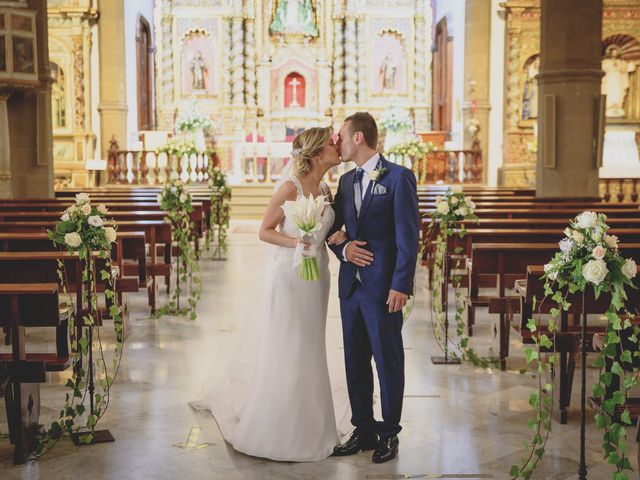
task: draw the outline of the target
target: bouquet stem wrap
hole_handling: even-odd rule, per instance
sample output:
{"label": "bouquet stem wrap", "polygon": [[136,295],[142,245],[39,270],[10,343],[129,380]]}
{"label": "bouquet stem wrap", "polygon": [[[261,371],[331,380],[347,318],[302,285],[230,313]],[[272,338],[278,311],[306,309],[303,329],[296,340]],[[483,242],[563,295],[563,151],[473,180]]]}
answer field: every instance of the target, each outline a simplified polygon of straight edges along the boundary
{"label": "bouquet stem wrap", "polygon": [[320,274],[317,256],[317,250],[318,240],[315,235],[322,227],[321,219],[324,209],[329,205],[324,196],[318,196],[315,200],[311,194],[307,197],[301,196],[296,201],[286,201],[282,207],[285,213],[286,218],[293,222],[297,227],[304,242],[311,245],[305,250],[303,244],[298,244],[294,254],[294,267],[299,269],[300,278],[309,281],[316,281],[320,279]]}

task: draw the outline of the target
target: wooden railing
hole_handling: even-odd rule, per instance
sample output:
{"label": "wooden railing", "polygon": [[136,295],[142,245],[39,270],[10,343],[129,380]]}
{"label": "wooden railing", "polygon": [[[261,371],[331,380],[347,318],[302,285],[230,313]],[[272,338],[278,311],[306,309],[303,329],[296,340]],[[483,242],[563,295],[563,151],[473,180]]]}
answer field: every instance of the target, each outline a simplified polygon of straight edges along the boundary
{"label": "wooden railing", "polygon": [[440,181],[447,183],[482,183],[483,179],[483,172],[482,155],[481,150],[437,150],[429,153],[421,161],[415,162],[414,169],[420,184],[434,183]]}
{"label": "wooden railing", "polygon": [[608,202],[620,202],[618,203],[628,202],[637,203],[640,196],[638,189],[640,182],[640,178],[600,178],[600,194],[603,199]]}
{"label": "wooden railing", "polygon": [[205,181],[209,178],[208,167],[211,160],[208,155],[184,155],[180,157],[163,153],[158,154],[154,151],[142,151],[120,150],[116,141],[112,139],[110,143],[107,166],[107,184],[123,184],[138,185],[142,184],[157,185],[164,184],[171,175],[175,173],[184,181]]}

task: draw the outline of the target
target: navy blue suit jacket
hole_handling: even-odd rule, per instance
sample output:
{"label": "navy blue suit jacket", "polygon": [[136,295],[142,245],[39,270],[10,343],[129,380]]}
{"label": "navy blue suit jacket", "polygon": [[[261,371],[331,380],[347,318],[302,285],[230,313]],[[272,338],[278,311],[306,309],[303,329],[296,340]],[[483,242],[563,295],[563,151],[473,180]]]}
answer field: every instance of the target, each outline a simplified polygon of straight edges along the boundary
{"label": "navy blue suit jacket", "polygon": [[[380,180],[370,181],[361,207],[360,216],[356,215],[353,184],[355,168],[340,177],[338,189],[333,206],[335,213],[335,222],[330,234],[346,226],[346,232],[349,240],[362,240],[368,243],[363,247],[374,253],[374,262],[366,267],[359,268],[361,281],[365,294],[375,302],[386,302],[390,288],[412,296],[419,241],[419,221],[418,201],[415,175],[411,170],[387,161],[381,156],[381,167],[388,169]],[[342,253],[346,243],[329,246],[341,261],[339,277],[339,298],[347,298],[353,286],[358,268],[352,263],[344,261]],[[376,183],[383,187],[377,189],[378,193],[374,193]]]}

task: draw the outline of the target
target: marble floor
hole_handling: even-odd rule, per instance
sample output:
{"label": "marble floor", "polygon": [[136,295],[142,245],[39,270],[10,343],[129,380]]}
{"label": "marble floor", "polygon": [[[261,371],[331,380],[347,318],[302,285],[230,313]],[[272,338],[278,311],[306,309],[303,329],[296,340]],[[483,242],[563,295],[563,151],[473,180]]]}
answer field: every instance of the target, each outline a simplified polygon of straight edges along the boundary
{"label": "marble floor", "polygon": [[[237,319],[261,315],[260,298],[262,275],[269,250],[257,240],[257,222],[235,221],[231,229],[228,261],[213,262],[206,253],[201,262],[204,289],[196,321],[172,317],[149,319],[143,294],[129,296],[129,330],[122,364],[108,410],[99,427],[109,429],[116,439],[115,443],[76,447],[66,438],[39,460],[20,466],[12,466],[4,409],[0,410],[0,479],[234,479],[394,479],[398,478],[507,479],[510,465],[518,462],[524,451],[522,445],[532,436],[526,425],[530,414],[528,398],[535,384],[534,378],[517,372],[523,364],[521,344],[512,338],[512,360],[508,372],[484,371],[468,366],[434,366],[429,355],[439,354],[431,329],[424,269],[419,269],[417,277],[418,292],[413,312],[404,329],[406,353],[406,387],[399,457],[384,465],[372,465],[369,453],[311,463],[281,463],[259,459],[236,453],[224,442],[211,416],[191,410],[186,403],[196,397],[209,370],[223,368],[219,360],[229,348],[228,340],[233,334]],[[576,479],[578,452],[578,389],[576,384],[569,425],[555,423],[544,459],[533,478],[542,479]],[[341,361],[341,331],[336,289],[337,260],[332,259],[332,294],[329,311],[327,338],[330,363],[337,366]],[[63,401],[65,375],[50,375],[42,390],[42,423],[50,421]],[[612,478],[611,469],[601,461],[600,436],[591,420],[587,429],[589,479]],[[493,341],[487,313],[480,311],[474,342],[480,351],[487,353]],[[190,433],[199,448],[183,448],[175,445],[187,442]],[[111,347],[109,334],[105,332],[102,340]],[[635,444],[632,444],[632,461],[635,467]]]}

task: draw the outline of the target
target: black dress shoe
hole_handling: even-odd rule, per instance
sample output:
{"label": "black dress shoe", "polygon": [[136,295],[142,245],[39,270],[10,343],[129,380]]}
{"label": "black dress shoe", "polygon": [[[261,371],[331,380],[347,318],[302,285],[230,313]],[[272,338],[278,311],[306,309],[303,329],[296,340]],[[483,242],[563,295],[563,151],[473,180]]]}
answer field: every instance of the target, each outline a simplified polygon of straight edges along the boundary
{"label": "black dress shoe", "polygon": [[332,456],[346,456],[353,455],[365,450],[375,450],[378,440],[378,438],[376,434],[372,432],[365,432],[356,428],[347,441],[335,447]]}
{"label": "black dress shoe", "polygon": [[374,451],[372,459],[374,463],[383,463],[389,461],[393,459],[397,456],[398,451],[399,443],[397,436],[395,436],[385,439],[380,439]]}

